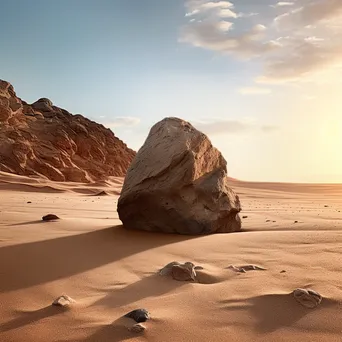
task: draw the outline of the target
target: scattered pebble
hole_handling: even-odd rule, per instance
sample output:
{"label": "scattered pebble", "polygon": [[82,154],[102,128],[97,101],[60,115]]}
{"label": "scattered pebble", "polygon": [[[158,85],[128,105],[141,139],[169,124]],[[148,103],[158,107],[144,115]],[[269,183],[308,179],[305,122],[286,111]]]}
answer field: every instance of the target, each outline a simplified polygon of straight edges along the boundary
{"label": "scattered pebble", "polygon": [[297,220],[293,222],[295,223],[295,224],[299,222]]}
{"label": "scattered pebble", "polygon": [[244,219],[248,218],[248,216],[243,216],[243,220]]}
{"label": "scattered pebble", "polygon": [[279,273],[286,273],[286,270],[283,270]]}
{"label": "scattered pebble", "polygon": [[324,207],[327,207],[325,208],[330,207],[328,205],[324,205]]}
{"label": "scattered pebble", "polygon": [[146,327],[143,325],[139,323],[138,323],[136,324],[135,324],[131,327],[128,328],[129,331],[136,333],[140,333],[144,331],[145,329],[146,331]]}
{"label": "scattered pebble", "polygon": [[322,301],[322,297],[320,294],[315,291],[310,289],[305,289],[299,288],[295,290],[294,289],[293,294],[294,298],[302,305],[308,308],[314,308],[318,306],[321,302]]}
{"label": "scattered pebble", "polygon": [[126,317],[130,318],[134,320],[138,323],[144,322],[148,320],[150,317],[149,313],[147,310],[143,309],[136,309],[126,314],[125,317]]}
{"label": "scattered pebble", "polygon": [[29,201],[28,200],[27,204],[31,204],[33,202]]}
{"label": "scattered pebble", "polygon": [[63,295],[54,300],[54,303],[53,301],[52,305],[65,307],[70,305],[76,302],[75,300],[70,297],[66,295]]}
{"label": "scattered pebble", "polygon": [[265,270],[267,269],[257,266],[253,265],[249,265],[239,266],[230,265],[227,269],[230,269],[236,272],[241,273],[246,273],[247,271],[256,270]]}
{"label": "scattered pebble", "polygon": [[[171,262],[161,269],[160,269],[158,273],[163,276],[173,275],[173,267],[178,266],[184,267],[191,270],[190,274],[191,273],[194,273],[194,276],[196,276],[196,274],[195,270],[203,270],[203,267],[201,266],[195,265],[191,262],[179,263],[181,262],[174,261],[172,262]],[[175,273],[177,273],[177,271],[182,272],[177,269],[176,269]]]}
{"label": "scattered pebble", "polygon": [[266,222],[271,222],[271,220],[266,220]]}
{"label": "scattered pebble", "polygon": [[43,222],[44,221],[49,221],[58,220],[59,218],[57,215],[53,214],[49,214],[42,217]]}

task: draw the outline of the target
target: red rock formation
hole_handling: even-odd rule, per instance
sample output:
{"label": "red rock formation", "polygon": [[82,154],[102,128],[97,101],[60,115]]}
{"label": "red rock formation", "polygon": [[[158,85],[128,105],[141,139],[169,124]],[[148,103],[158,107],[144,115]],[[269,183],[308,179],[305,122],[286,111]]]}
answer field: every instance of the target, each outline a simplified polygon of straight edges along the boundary
{"label": "red rock formation", "polygon": [[73,115],[63,109],[54,106],[50,100],[43,98],[30,105],[18,98],[13,88],[8,82],[0,80],[0,171],[8,172],[23,175],[34,175],[43,176],[55,181],[65,181],[86,182],[103,180],[110,176],[124,176],[136,153],[130,149],[108,129],[80,115]]}

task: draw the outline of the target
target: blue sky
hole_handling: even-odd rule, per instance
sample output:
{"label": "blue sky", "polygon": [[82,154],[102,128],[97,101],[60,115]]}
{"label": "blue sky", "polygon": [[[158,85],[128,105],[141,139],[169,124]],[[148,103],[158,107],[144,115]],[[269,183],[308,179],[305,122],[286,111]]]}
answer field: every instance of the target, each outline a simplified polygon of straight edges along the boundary
{"label": "blue sky", "polygon": [[323,182],[342,182],[342,160],[340,156],[342,131],[341,76],[342,1],[330,0],[295,0],[291,1],[257,0],[214,1],[200,0],[106,0],[82,0],[36,1],[13,0],[1,2],[0,24],[1,62],[0,77],[12,83],[19,97],[30,103],[41,97],[49,97],[54,104],[98,121],[109,127],[132,148],[139,149],[152,125],[166,116],[177,116],[188,120],[207,134],[227,159],[229,175],[240,179],[272,181]]}

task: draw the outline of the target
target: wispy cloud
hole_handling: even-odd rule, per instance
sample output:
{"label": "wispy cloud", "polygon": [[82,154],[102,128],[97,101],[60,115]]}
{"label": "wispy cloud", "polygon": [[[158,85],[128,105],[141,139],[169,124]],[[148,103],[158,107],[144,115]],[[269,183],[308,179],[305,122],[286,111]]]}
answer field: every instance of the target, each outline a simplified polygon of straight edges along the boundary
{"label": "wispy cloud", "polygon": [[198,129],[206,134],[211,135],[218,135],[230,133],[231,134],[242,134],[247,133],[252,131],[256,131],[260,129],[263,132],[268,133],[273,131],[278,128],[275,126],[259,126],[255,123],[247,120],[229,120],[217,118],[209,118],[211,119],[195,120],[190,122]]}
{"label": "wispy cloud", "polygon": [[113,128],[120,127],[126,127],[138,125],[140,123],[140,119],[136,117],[115,117],[108,121],[103,122],[103,125],[107,127]]}
{"label": "wispy cloud", "polygon": [[217,15],[225,16],[226,15],[229,17],[237,17],[237,14],[230,9],[234,7],[234,6],[231,2],[227,1],[217,1],[219,2],[211,1],[191,0],[187,0],[185,5],[188,11],[185,15],[186,17],[190,17],[196,15],[205,14],[209,12],[215,11]]}
{"label": "wispy cloud", "polygon": [[282,1],[278,2],[274,5],[272,5],[270,6],[275,8],[277,7],[292,6],[296,3],[292,2],[289,2]]}
{"label": "wispy cloud", "polygon": [[342,0],[311,0],[279,1],[270,7],[264,3],[258,6],[258,16],[249,17],[247,13],[254,13],[255,5],[251,0],[249,9],[248,1],[244,2],[243,12],[239,10],[240,1],[221,1],[187,0],[185,6],[192,17],[199,19],[184,26],[179,37],[180,42],[190,44],[198,48],[215,51],[222,54],[228,54],[240,59],[253,59],[260,63],[263,68],[263,73],[257,78],[257,82],[268,83],[280,83],[305,79],[309,80],[316,73],[342,64]]}

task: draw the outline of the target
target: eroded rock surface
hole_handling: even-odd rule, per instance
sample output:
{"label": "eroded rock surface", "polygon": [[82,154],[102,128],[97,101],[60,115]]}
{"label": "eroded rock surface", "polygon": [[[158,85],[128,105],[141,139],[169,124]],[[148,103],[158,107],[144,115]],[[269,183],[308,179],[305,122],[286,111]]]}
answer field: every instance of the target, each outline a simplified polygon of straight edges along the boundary
{"label": "eroded rock surface", "polygon": [[0,80],[0,171],[29,176],[31,175],[42,176],[55,181],[65,181],[86,182],[103,180],[111,176],[124,176],[136,152],[131,150],[108,129],[80,115],[73,115],[65,110],[55,106],[49,99],[42,98],[30,105],[18,98],[11,84],[5,81]]}
{"label": "eroded rock surface", "polygon": [[57,298],[56,298],[52,304],[52,305],[57,306],[66,307],[71,305],[75,303],[76,303],[76,301],[67,295],[63,295]]}
{"label": "eroded rock surface", "polygon": [[118,212],[121,220],[126,228],[169,233],[175,233],[193,235],[234,232],[241,230],[241,221],[238,213],[241,209],[239,198],[229,187],[225,160],[219,151],[213,147],[207,136],[197,130],[189,123],[177,118],[167,118],[153,126],[143,146],[137,154],[128,170],[118,204]]}
{"label": "eroded rock surface", "polygon": [[320,294],[315,291],[310,289],[305,289],[299,288],[295,290],[294,289],[293,294],[294,298],[302,305],[308,308],[314,308],[318,306],[321,302],[322,301],[322,297]]}

